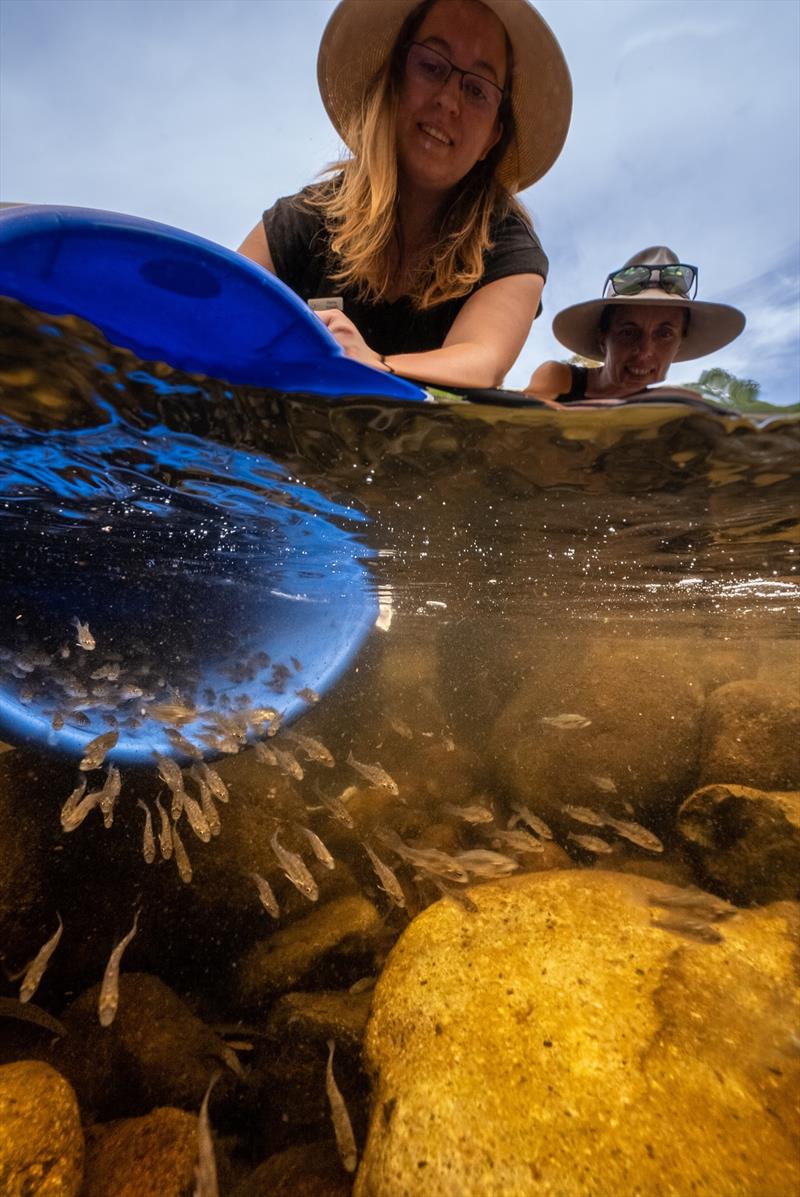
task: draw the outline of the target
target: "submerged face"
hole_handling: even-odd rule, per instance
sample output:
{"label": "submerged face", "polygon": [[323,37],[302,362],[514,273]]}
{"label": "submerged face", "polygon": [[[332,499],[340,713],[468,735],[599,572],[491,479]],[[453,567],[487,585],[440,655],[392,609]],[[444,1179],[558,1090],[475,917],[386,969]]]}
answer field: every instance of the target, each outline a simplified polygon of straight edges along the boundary
{"label": "submerged face", "polygon": [[[454,70],[445,83],[436,77],[435,59],[427,74],[425,61],[414,70],[407,63],[400,94],[397,117],[397,143],[400,180],[420,190],[442,193],[449,191],[492,149],[503,132],[495,103],[481,103],[474,90],[469,97],[465,94],[462,74]],[[478,0],[438,0],[426,15],[413,40],[437,52],[462,71],[471,72],[503,89],[506,83],[507,63],[505,30],[500,20]],[[496,100],[497,94],[489,85],[485,93]]]}
{"label": "submerged face", "polygon": [[674,309],[643,303],[633,303],[613,306],[610,327],[600,338],[604,354],[604,372],[606,382],[619,388],[620,392],[631,393],[663,380],[682,343],[684,333],[685,309],[681,306]]}

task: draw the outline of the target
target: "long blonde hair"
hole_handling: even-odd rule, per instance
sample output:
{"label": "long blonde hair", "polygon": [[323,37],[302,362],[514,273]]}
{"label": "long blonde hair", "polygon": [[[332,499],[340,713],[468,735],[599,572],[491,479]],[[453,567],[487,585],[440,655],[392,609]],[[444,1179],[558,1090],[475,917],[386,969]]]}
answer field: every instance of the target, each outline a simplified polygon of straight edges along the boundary
{"label": "long blonde hair", "polygon": [[[376,302],[387,299],[397,273],[392,251],[397,237],[398,185],[396,138],[396,118],[406,45],[411,40],[434,0],[425,0],[405,21],[391,54],[369,84],[361,107],[344,133],[352,155],[327,167],[328,183],[316,189],[313,197],[303,197],[323,213],[336,266],[330,278],[342,288],[353,288],[359,301]],[[496,176],[496,169],[515,133],[510,101],[505,97],[498,116],[504,126],[502,136],[484,160],[477,163],[462,182],[438,223],[433,251],[415,271],[407,296],[418,311],[469,294],[484,274],[483,255],[494,246],[489,232],[492,221],[514,210],[530,227],[529,215]],[[512,68],[511,47],[506,38],[510,77]]]}

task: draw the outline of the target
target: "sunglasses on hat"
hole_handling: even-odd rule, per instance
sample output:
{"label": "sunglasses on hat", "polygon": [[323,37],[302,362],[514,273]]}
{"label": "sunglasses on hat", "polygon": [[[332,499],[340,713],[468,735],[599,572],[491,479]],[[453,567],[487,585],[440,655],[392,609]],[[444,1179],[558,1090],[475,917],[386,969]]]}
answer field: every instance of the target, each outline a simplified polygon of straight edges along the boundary
{"label": "sunglasses on hat", "polygon": [[610,286],[615,296],[635,296],[644,290],[655,286],[672,295],[688,296],[693,287],[696,296],[698,271],[696,266],[681,264],[655,266],[643,264],[624,267],[608,275],[603,288],[604,296]]}

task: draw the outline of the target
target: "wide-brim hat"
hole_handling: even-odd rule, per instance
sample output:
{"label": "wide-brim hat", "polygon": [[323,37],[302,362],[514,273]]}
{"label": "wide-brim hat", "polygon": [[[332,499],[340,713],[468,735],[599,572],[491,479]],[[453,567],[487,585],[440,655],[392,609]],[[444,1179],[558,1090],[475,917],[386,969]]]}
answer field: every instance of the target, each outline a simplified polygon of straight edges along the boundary
{"label": "wide-brim hat", "polygon": [[687,309],[690,313],[689,325],[673,361],[693,360],[714,352],[733,341],[744,329],[746,322],[744,314],[733,306],[690,299],[686,296],[670,295],[659,287],[646,289],[633,296],[614,296],[592,300],[568,307],[557,314],[552,323],[553,333],[559,342],[574,353],[589,359],[603,360],[604,354],[600,341],[600,321],[604,311],[615,306],[644,304],[672,309],[678,307]]}
{"label": "wide-brim hat", "polygon": [[[563,148],[570,122],[572,105],[572,80],[562,50],[549,26],[527,0],[480,0],[499,18],[506,30],[512,49],[511,103],[515,124],[515,135],[498,168],[497,177],[511,191],[522,191],[544,175],[554,163]],[[392,51],[405,19],[419,4],[420,0],[340,0],[326,27],[320,45],[317,68],[319,90],[328,115],[343,141],[351,120],[362,104],[367,86]]]}

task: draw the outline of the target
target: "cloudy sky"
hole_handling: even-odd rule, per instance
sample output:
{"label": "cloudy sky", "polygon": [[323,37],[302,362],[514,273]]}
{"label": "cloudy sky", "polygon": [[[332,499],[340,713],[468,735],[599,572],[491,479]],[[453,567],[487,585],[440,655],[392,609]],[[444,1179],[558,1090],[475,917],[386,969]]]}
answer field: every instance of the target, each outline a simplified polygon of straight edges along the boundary
{"label": "cloudy sky", "polygon": [[[800,400],[800,153],[797,52],[800,41],[800,6],[793,0],[540,0],[538,6],[563,46],[575,83],[575,108],[567,146],[551,173],[523,195],[552,263],[544,310],[507,382],[521,387],[541,359],[567,356],[550,334],[551,317],[562,307],[598,295],[605,276],[637,250],[656,242],[672,245],[683,261],[700,265],[700,298],[735,303],[748,315],[748,329],[737,342],[713,357],[673,368],[671,380],[688,381],[713,363],[760,382],[764,399],[786,403]],[[0,199],[93,207],[128,212],[185,228],[234,248],[275,198],[298,190],[341,151],[317,94],[315,64],[318,42],[335,0],[0,0]]]}

